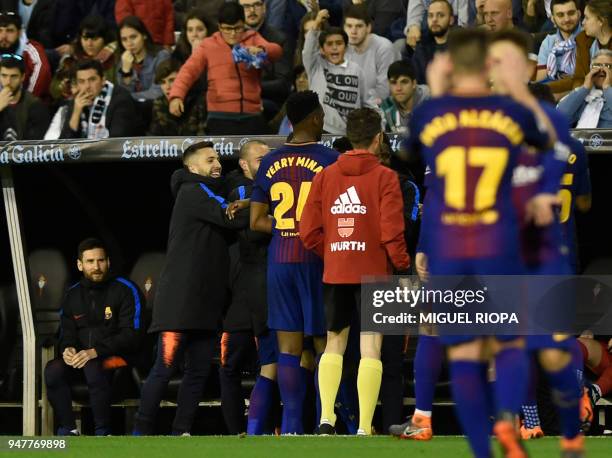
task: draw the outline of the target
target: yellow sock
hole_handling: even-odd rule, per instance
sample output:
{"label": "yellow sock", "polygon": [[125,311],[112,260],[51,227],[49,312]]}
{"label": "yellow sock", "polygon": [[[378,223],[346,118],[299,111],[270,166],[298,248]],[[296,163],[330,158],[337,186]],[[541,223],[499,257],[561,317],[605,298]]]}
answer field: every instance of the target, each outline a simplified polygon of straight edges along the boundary
{"label": "yellow sock", "polygon": [[341,380],[343,361],[343,356],[338,354],[328,353],[324,353],[321,357],[319,364],[318,374],[319,390],[319,394],[321,402],[321,418],[319,422],[323,419],[328,420],[332,426],[335,426],[336,418],[334,411],[335,401]]}
{"label": "yellow sock", "polygon": [[372,421],[378,398],[382,376],[382,364],[380,360],[371,358],[362,358],[359,365],[357,383],[359,402],[359,410],[360,414],[359,423],[359,429],[364,430],[367,435],[371,435],[371,429]]}

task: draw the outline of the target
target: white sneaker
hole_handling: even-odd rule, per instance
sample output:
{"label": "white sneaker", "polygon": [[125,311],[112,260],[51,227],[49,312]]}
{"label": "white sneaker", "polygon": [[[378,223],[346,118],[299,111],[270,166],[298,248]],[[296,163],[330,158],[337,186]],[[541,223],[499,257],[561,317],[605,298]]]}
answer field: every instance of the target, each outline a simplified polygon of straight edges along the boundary
{"label": "white sneaker", "polygon": [[359,436],[367,436],[366,431],[362,429],[358,429],[356,435]]}

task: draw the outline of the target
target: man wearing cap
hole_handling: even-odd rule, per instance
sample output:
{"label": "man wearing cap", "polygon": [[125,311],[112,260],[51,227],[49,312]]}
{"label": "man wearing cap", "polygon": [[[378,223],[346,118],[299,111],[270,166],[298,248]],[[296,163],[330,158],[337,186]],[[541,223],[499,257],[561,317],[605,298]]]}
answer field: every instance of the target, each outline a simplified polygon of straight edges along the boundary
{"label": "man wearing cap", "polygon": [[29,40],[22,28],[22,20],[18,13],[11,12],[0,12],[0,52],[4,57],[4,54],[14,54],[23,58],[25,65],[25,72],[24,87],[30,92],[43,100],[48,94],[50,84],[52,77],[51,68],[42,45],[34,40]]}

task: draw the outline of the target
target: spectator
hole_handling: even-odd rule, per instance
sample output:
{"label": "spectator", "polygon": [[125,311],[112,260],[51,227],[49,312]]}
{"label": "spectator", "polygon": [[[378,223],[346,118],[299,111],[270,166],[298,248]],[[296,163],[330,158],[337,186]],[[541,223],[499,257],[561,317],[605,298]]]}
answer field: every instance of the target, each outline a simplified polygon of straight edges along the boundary
{"label": "spectator", "polygon": [[346,120],[350,111],[365,106],[374,106],[374,103],[368,100],[363,73],[357,64],[345,59],[346,48],[348,44],[348,37],[345,31],[337,27],[331,27],[324,31],[320,31],[323,23],[329,16],[328,10],[320,10],[317,16],[315,29],[307,32],[303,54],[304,65],[306,69],[311,90],[317,93],[325,114],[324,123],[324,131],[333,135],[344,135],[346,128]]}
{"label": "spectator", "polygon": [[[279,135],[288,136],[293,130],[287,115],[287,102],[285,102],[277,114],[269,123],[270,131]],[[293,82],[294,80],[293,88],[295,92],[302,92],[308,90],[309,88],[308,76],[303,65],[297,65],[293,70]]]}
{"label": "spectator", "polygon": [[156,83],[160,85],[163,93],[162,96],[154,101],[153,106],[152,122],[149,130],[149,134],[155,136],[203,136],[205,133],[207,115],[204,100],[200,94],[190,91],[187,96],[184,103],[185,109],[183,113],[180,117],[176,117],[169,112],[169,99],[172,86],[178,74],[180,67],[180,63],[172,59],[161,62],[156,73]]}
{"label": "spectator", "polygon": [[552,10],[552,0],[522,0],[524,16],[523,17],[523,26],[525,30],[531,33],[548,32],[554,30],[553,20],[551,19],[553,15]]}
{"label": "spectator", "polygon": [[539,48],[536,81],[547,82],[554,94],[570,91],[576,63],[576,37],[582,29],[580,25],[581,13],[577,6],[577,0],[552,0],[551,4],[552,14],[552,20],[557,28],[557,32],[546,37]]}
{"label": "spectator", "polygon": [[142,21],[149,32],[154,43],[169,48],[175,43],[174,30],[174,12],[172,0],[116,0],[115,7],[115,15],[116,21],[119,25],[127,16],[136,16]]}
{"label": "spectator", "polygon": [[[243,135],[262,134],[267,132],[267,126],[261,114],[261,89],[260,85],[261,73],[260,65],[262,61],[269,62],[277,61],[283,55],[280,45],[266,41],[256,31],[244,31],[244,9],[236,3],[225,3],[219,13],[219,31],[204,40],[182,67],[172,88],[170,96],[170,112],[179,117],[184,111],[184,100],[188,91],[203,72],[207,70],[207,107],[208,111],[207,130],[210,135],[227,135],[238,134]],[[250,61],[248,66],[244,59]]]}
{"label": "spectator", "polygon": [[432,0],[428,8],[427,15],[427,23],[428,33],[426,37],[419,42],[415,49],[412,60],[415,70],[418,84],[426,84],[426,71],[427,67],[437,52],[446,51],[449,32],[454,23],[454,19],[451,6],[447,0]]}
{"label": "spectator", "polygon": [[76,69],[76,82],[77,92],[74,100],[69,103],[61,138],[78,138],[99,139],[113,137],[127,137],[139,134],[140,121],[133,100],[125,89],[104,79],[104,72],[101,62],[94,60],[88,60],[78,63]]}
{"label": "spectator", "polygon": [[0,0],[0,11],[7,11],[14,12],[20,16],[22,20],[22,26],[29,38],[37,41],[46,47],[46,37],[50,31],[49,29],[53,23],[52,19],[55,12],[54,0]]}
{"label": "spectator", "polygon": [[[422,31],[427,30],[427,14],[428,8],[431,3],[431,0],[410,0],[408,3],[407,18],[407,25],[405,30],[406,40],[406,44],[412,48],[415,48],[417,43],[421,40]],[[452,14],[456,19],[457,24],[461,27],[468,25],[468,0],[451,0]]]}
{"label": "spectator", "polygon": [[72,45],[72,51],[70,55],[65,55],[60,62],[59,68],[53,77],[50,90],[51,95],[54,100],[65,100],[72,97],[70,80],[74,77],[74,70],[77,63],[84,60],[95,59],[101,62],[104,69],[104,75],[107,81],[115,82],[115,51],[117,46],[114,35],[108,28],[103,18],[99,16],[89,16],[82,21],[79,30],[79,35]]}
{"label": "spectator", "polygon": [[590,71],[591,60],[600,49],[605,49],[612,50],[612,5],[609,0],[591,0],[585,8],[584,13],[583,26],[584,30],[576,38],[576,68],[573,79],[573,88],[582,86],[586,76]]}
{"label": "spectator", "polygon": [[419,104],[429,98],[429,90],[427,85],[421,85],[417,84],[415,71],[412,65],[406,61],[397,61],[390,66],[387,73],[388,83],[391,95],[383,102],[381,108],[384,114],[385,131],[390,133],[407,134],[407,127],[413,111]]}
{"label": "spectator", "polygon": [[400,56],[396,56],[392,43],[387,39],[371,32],[372,28],[372,22],[364,5],[352,5],[344,12],[344,29],[348,36],[349,44],[346,54],[346,59],[357,64],[363,70],[365,88],[369,98],[376,100],[379,105],[389,94],[388,84],[385,76],[389,67]]}
{"label": "spectator", "polygon": [[399,19],[400,21],[406,16],[408,0],[371,0],[367,1],[359,0],[344,0],[344,11],[351,5],[357,5],[362,4],[366,6],[369,17],[372,18],[372,32],[378,35],[383,36],[391,40],[392,27]]}
{"label": "spectator", "polygon": [[135,355],[140,343],[143,305],[143,297],[135,284],[124,278],[111,275],[108,252],[104,244],[96,239],[87,239],[79,244],[77,266],[82,275],[79,282],[68,290],[62,304],[59,347],[62,357],[50,361],[45,368],[44,374],[48,397],[59,423],[57,435],[79,435],[72,407],[70,382],[82,373],[88,385],[90,402],[93,413],[95,432],[97,436],[111,435],[111,380],[112,369],[126,365]]}
{"label": "spectator", "polygon": [[605,49],[601,49],[592,60],[590,72],[586,76],[582,87],[576,88],[560,101],[557,108],[568,116],[572,125],[579,129],[612,128],[612,51]]}
{"label": "spectator", "polygon": [[37,140],[42,139],[49,123],[49,116],[47,108],[38,98],[23,89],[23,83],[25,76],[25,65],[22,57],[15,55],[8,57],[2,56],[0,63],[0,83],[2,87],[0,91],[0,139],[9,141],[18,140]]}
{"label": "spectator", "polygon": [[175,29],[178,30],[185,24],[188,14],[194,9],[198,9],[206,12],[212,23],[216,26],[218,22],[218,13],[221,7],[225,2],[227,0],[174,0]]}
{"label": "spectator", "polygon": [[[302,56],[304,45],[305,40],[305,36],[308,31],[313,30],[316,25],[316,18],[317,14],[311,11],[305,14],[300,22],[299,32],[293,59],[294,65],[303,65],[303,60]],[[324,26],[328,25],[325,22]]]}
{"label": "spectator", "polygon": [[25,72],[24,87],[30,92],[37,97],[44,100],[49,92],[49,88],[52,76],[50,66],[42,45],[34,40],[29,40],[25,33],[23,33],[21,19],[19,15],[12,12],[2,12],[0,15],[0,53],[14,54],[23,57],[25,65]]}
{"label": "spectator", "polygon": [[144,24],[138,17],[128,15],[119,25],[120,41],[118,51],[120,62],[117,66],[116,82],[129,90],[133,98],[140,101],[145,100],[153,100],[162,95],[160,87],[154,83],[156,69],[159,64],[170,57],[169,52],[153,43],[151,36]]}
{"label": "spectator", "polygon": [[485,0],[482,11],[483,15],[484,26],[490,31],[499,31],[509,29],[514,27],[513,20],[512,0]]}
{"label": "spectator", "polygon": [[205,38],[212,34],[216,29],[207,12],[201,9],[192,9],[185,17],[184,25],[182,23],[182,30],[174,51],[172,57],[182,64],[186,61],[201,42]]}
{"label": "spectator", "polygon": [[161,274],[153,308],[153,317],[149,332],[158,334],[157,357],[142,389],[140,404],[134,423],[134,435],[149,435],[153,433],[157,411],[168,382],[184,360],[184,369],[172,431],[174,435],[189,435],[209,371],[218,339],[217,334],[219,321],[226,303],[229,274],[228,230],[240,228],[241,219],[228,220],[225,210],[227,203],[224,198],[225,182],[221,175],[221,162],[212,142],[198,142],[188,147],[183,154],[183,168],[174,172],[171,179],[172,193],[175,199],[170,225],[165,265]]}
{"label": "spectator", "polygon": [[288,42],[286,35],[279,29],[270,26],[266,23],[265,18],[266,6],[263,0],[239,0],[240,5],[244,8],[245,14],[245,20],[247,28],[258,32],[266,41],[278,44],[283,50],[283,55],[281,59],[274,63],[264,68],[261,80],[261,87],[264,110],[267,120],[271,118],[277,113],[289,94],[290,90],[291,64],[292,52],[293,48]]}

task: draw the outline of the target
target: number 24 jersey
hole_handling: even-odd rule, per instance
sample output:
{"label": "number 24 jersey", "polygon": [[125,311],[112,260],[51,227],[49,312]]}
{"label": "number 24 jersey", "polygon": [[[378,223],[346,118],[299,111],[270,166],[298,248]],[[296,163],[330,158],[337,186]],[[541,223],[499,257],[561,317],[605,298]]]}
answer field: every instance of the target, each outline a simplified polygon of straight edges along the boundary
{"label": "number 24 jersey", "polygon": [[251,198],[252,201],[268,204],[273,218],[272,238],[268,252],[268,262],[283,263],[320,262],[320,258],[314,253],[304,247],[299,237],[299,224],[304,206],[308,196],[313,178],[323,169],[337,160],[339,153],[334,150],[320,144],[314,142],[298,144],[288,143],[264,156],[258,170]]}

